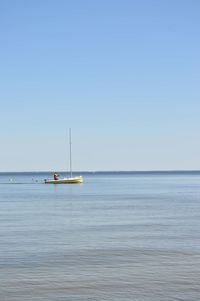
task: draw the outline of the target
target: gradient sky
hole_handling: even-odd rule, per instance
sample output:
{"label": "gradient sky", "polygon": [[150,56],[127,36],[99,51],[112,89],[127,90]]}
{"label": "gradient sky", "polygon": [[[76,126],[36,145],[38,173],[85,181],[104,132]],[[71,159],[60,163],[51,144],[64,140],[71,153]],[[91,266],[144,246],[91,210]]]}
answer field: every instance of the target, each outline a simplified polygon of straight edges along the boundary
{"label": "gradient sky", "polygon": [[69,164],[68,127],[72,127],[73,170],[151,170],[200,169],[200,117],[200,20],[199,16],[200,0],[95,0],[36,0],[32,1],[20,0],[0,0],[0,100],[1,104],[0,127],[0,171],[21,171],[68,170]]}

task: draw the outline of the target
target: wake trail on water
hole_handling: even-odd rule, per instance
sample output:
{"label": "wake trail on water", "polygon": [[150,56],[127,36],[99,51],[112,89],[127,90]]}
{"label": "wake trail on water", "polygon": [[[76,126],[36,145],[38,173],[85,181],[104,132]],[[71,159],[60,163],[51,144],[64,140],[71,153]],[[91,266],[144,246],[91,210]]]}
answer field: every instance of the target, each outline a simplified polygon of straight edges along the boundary
{"label": "wake trail on water", "polygon": [[37,181],[39,182],[0,182],[0,185],[23,185],[27,184],[28,185],[32,184],[33,185],[44,184],[46,183],[39,181],[41,182]]}

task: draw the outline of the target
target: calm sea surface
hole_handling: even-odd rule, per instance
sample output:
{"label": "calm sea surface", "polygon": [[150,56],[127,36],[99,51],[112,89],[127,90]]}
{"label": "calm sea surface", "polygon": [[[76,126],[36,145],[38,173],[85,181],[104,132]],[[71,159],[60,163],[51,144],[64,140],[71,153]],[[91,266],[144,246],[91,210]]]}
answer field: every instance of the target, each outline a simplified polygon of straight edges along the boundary
{"label": "calm sea surface", "polygon": [[50,174],[40,173],[0,173],[0,301],[74,301],[94,300],[117,301],[168,301],[175,300],[196,301],[200,300],[200,172],[192,173],[92,173],[84,174],[85,183],[81,185],[47,185],[40,183],[44,178],[48,178]]}

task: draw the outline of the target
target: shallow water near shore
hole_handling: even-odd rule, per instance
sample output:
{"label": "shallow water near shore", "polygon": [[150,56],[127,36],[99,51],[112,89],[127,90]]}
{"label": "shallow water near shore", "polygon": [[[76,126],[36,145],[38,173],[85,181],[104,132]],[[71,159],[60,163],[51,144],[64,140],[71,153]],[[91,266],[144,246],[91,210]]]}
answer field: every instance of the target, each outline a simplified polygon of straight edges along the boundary
{"label": "shallow water near shore", "polygon": [[47,173],[0,173],[0,301],[34,301],[81,300],[160,301],[181,300],[190,301],[199,300],[200,290],[200,172],[134,173],[120,173],[87,173],[83,174],[85,182],[79,185],[46,185],[42,183],[43,179],[51,176]]}

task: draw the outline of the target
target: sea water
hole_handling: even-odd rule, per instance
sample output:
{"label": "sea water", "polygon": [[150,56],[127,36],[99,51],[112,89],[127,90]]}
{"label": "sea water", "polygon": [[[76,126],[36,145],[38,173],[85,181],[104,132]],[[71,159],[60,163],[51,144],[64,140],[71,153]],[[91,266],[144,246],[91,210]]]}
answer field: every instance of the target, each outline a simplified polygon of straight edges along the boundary
{"label": "sea water", "polygon": [[76,185],[51,185],[43,184],[43,179],[51,176],[46,173],[0,173],[0,301],[74,301],[94,300],[131,301],[169,301],[175,300],[196,301],[200,300],[200,172],[128,173],[83,173],[85,183]]}

